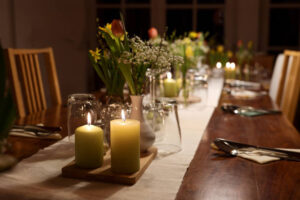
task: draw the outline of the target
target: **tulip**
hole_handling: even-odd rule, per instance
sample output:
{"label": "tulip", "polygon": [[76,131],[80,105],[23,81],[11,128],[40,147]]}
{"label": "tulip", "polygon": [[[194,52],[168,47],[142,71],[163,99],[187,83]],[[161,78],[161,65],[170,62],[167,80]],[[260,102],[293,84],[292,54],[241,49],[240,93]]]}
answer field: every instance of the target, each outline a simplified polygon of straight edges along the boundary
{"label": "tulip", "polygon": [[119,20],[114,19],[112,22],[111,27],[112,32],[115,36],[119,38],[123,36],[125,31],[124,32],[124,27],[122,22]]}
{"label": "tulip", "polygon": [[241,45],[243,45],[242,40],[238,40],[237,45],[239,48],[243,46]]}
{"label": "tulip", "polygon": [[148,32],[149,38],[152,39],[156,38],[158,36],[158,32],[156,28],[153,27],[149,29]]}

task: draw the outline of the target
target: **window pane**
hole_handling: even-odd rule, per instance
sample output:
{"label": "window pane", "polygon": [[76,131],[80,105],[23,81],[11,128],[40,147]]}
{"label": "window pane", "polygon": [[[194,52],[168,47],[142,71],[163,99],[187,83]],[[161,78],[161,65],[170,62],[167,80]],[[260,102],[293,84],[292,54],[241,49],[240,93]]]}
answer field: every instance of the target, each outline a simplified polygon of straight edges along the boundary
{"label": "window pane", "polygon": [[97,3],[102,4],[100,3],[107,4],[120,4],[120,0],[97,0]]}
{"label": "window pane", "polygon": [[149,9],[127,9],[126,11],[125,20],[127,32],[129,33],[130,37],[134,35],[136,35],[144,39],[148,39],[148,35],[147,32],[150,27],[150,14]]}
{"label": "window pane", "polygon": [[150,3],[150,1],[148,0],[126,0],[126,3]]}
{"label": "window pane", "polygon": [[167,4],[191,4],[192,2],[192,0],[167,0]]}
{"label": "window pane", "polygon": [[184,10],[168,10],[167,13],[167,19],[168,35],[172,34],[174,30],[175,32],[176,30],[176,35],[178,36],[183,34],[192,30],[192,10],[190,9],[186,9]]}
{"label": "window pane", "polygon": [[197,15],[197,31],[205,32],[209,32],[208,40],[213,40],[217,44],[223,44],[224,42],[224,11],[220,9],[200,10],[202,9],[199,9]]}
{"label": "window pane", "polygon": [[113,19],[120,19],[120,9],[97,9],[97,16],[99,20],[99,25],[102,26],[106,25],[107,23],[111,23]]}
{"label": "window pane", "polygon": [[224,0],[198,0],[198,3],[201,4],[201,3],[204,4],[204,3],[207,4],[223,4],[224,2]]}
{"label": "window pane", "polygon": [[270,14],[270,24],[269,41],[269,45],[274,46],[297,46],[299,43],[299,24],[300,22],[299,18],[300,10],[298,9],[271,9]]}
{"label": "window pane", "polygon": [[300,3],[299,0],[271,0],[271,3]]}

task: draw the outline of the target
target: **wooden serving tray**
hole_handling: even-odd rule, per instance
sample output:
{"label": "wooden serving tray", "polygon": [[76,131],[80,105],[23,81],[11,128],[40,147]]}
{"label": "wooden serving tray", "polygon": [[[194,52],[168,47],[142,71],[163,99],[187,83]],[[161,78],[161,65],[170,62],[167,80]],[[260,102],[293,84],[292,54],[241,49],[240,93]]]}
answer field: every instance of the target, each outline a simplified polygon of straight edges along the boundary
{"label": "wooden serving tray", "polygon": [[76,178],[95,181],[99,181],[115,183],[130,185],[131,185],[135,184],[150,164],[155,157],[157,153],[157,148],[153,147],[151,147],[148,151],[147,153],[141,154],[140,163],[140,169],[138,172],[131,174],[116,174],[111,171],[110,157],[110,153],[108,152],[104,157],[103,165],[101,167],[93,169],[89,169],[79,168],[75,163],[75,161],[73,161],[64,167],[62,169],[62,176],[72,178]]}

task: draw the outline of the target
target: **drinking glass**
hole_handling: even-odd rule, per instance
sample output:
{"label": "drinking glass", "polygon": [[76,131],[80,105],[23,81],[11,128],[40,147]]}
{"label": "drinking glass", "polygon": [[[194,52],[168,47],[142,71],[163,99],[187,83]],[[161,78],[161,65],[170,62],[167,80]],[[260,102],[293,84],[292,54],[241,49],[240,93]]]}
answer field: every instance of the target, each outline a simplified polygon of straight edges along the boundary
{"label": "drinking glass", "polygon": [[155,130],[156,139],[154,144],[158,149],[158,155],[159,157],[163,157],[181,151],[181,130],[179,120],[177,105],[176,100],[162,97],[163,98],[158,98],[157,101],[160,106],[160,107],[159,111],[162,115],[161,125],[159,129]]}
{"label": "drinking glass", "polygon": [[91,124],[95,124],[98,118],[99,114],[98,115],[99,109],[99,104],[96,98],[93,94],[85,94],[81,93],[83,94],[72,94],[68,96],[68,115],[67,119],[68,135],[69,141],[74,142],[74,137],[70,137],[74,134],[76,128],[83,125],[87,124],[87,114],[90,113],[91,115]]}

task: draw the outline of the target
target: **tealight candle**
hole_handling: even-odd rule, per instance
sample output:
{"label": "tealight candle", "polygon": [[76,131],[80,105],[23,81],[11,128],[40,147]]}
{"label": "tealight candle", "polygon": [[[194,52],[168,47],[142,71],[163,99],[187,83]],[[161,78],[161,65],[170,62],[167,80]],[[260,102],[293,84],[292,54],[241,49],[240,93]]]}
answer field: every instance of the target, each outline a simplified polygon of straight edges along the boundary
{"label": "tealight candle", "polygon": [[122,174],[129,174],[137,172],[140,168],[140,122],[137,120],[129,119],[125,119],[125,114],[123,109],[122,112],[122,119],[117,119],[110,122],[111,158],[111,166],[112,172]]}
{"label": "tealight candle", "polygon": [[230,77],[230,72],[231,66],[230,62],[226,62],[225,69],[225,76],[228,80]]}
{"label": "tealight candle", "polygon": [[172,75],[169,71],[167,74],[167,79],[164,80],[164,93],[165,97],[176,97],[177,95],[177,84],[175,80],[173,78],[172,80]]}
{"label": "tealight candle", "polygon": [[231,71],[231,78],[234,79],[235,79],[236,71],[235,72],[236,67],[234,62],[233,61],[230,65]]}
{"label": "tealight candle", "polygon": [[78,127],[75,131],[75,162],[79,167],[86,168],[96,168],[102,165],[103,161],[104,148],[103,145],[103,130],[99,127],[92,125],[91,124],[91,116],[89,112],[87,118],[88,124],[83,126]]}
{"label": "tealight candle", "polygon": [[221,62],[217,62],[216,64],[216,68],[219,69],[221,69],[222,65]]}

